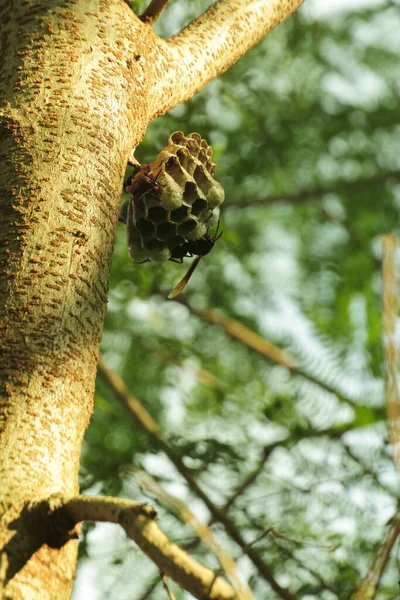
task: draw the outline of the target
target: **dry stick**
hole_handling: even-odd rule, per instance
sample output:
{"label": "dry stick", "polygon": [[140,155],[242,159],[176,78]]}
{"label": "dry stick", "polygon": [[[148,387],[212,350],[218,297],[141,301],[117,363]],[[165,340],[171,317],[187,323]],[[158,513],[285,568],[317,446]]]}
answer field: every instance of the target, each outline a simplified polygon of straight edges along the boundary
{"label": "dry stick", "polygon": [[[383,254],[382,273],[383,321],[385,340],[386,374],[386,402],[389,436],[393,449],[393,457],[396,468],[400,471],[400,438],[399,431],[400,411],[399,394],[397,384],[397,365],[398,361],[395,335],[398,306],[396,265],[396,237],[388,234],[383,236],[382,243]],[[374,556],[370,566],[355,597],[355,600],[371,600],[375,597],[381,579],[389,560],[391,551],[400,533],[400,508],[396,513],[390,524],[389,530]]]}
{"label": "dry stick", "polygon": [[400,533],[400,508],[398,508],[396,513],[390,523],[387,533],[375,554],[367,573],[362,581],[361,585],[354,598],[354,600],[373,600],[376,596],[378,587],[387,565],[393,547]]}
{"label": "dry stick", "polygon": [[161,580],[163,585],[163,586],[167,593],[169,600],[176,600],[176,598],[175,596],[169,588],[168,584],[168,580],[167,576],[163,575],[162,576]]}
{"label": "dry stick", "polygon": [[149,5],[140,17],[141,20],[149,24],[153,24],[158,18],[170,0],[151,0]]}
{"label": "dry stick", "polygon": [[[289,436],[286,439],[268,444],[264,448],[258,464],[247,476],[243,481],[236,489],[223,506],[222,509],[225,513],[232,506],[237,498],[251,485],[255,482],[258,476],[262,471],[266,462],[274,449],[279,446],[287,446],[294,442],[298,441],[298,435],[295,439]],[[323,435],[340,439],[343,434],[351,429],[351,423],[338,429],[330,428],[317,431],[304,431],[301,437],[319,437]],[[344,443],[344,448],[352,459],[356,461],[363,469],[364,473],[372,476],[375,482],[393,496],[393,493],[379,482],[375,473],[366,468]],[[140,600],[147,600],[161,581],[158,577],[147,589]],[[190,551],[197,547],[201,539],[197,537],[182,547],[187,551]],[[208,526],[211,526],[215,521],[214,517],[211,517],[208,522]],[[335,590],[323,582],[328,589]],[[259,540],[256,540],[251,544],[253,545]],[[316,576],[315,572],[311,573]]]}
{"label": "dry stick", "polygon": [[235,561],[224,546],[217,540],[209,526],[199,520],[190,509],[185,502],[169,493],[152,477],[144,471],[135,471],[135,477],[140,487],[149,493],[165,506],[176,513],[183,522],[189,524],[195,532],[199,539],[213,552],[222,567],[217,574],[225,573],[229,578],[235,591],[245,600],[255,600],[248,585],[243,582],[238,574]]}
{"label": "dry stick", "polygon": [[387,415],[389,430],[389,436],[393,449],[394,462],[398,471],[400,471],[400,435],[399,431],[400,419],[400,403],[397,379],[398,351],[396,341],[396,324],[398,308],[397,282],[396,267],[396,238],[391,235],[384,235],[382,240],[383,256],[382,272],[383,320],[383,325],[385,338],[386,376],[386,401]]}
{"label": "dry stick", "polygon": [[[230,318],[221,315],[214,310],[210,309],[196,309],[185,300],[179,297],[174,300],[187,307],[190,312],[203,320],[207,321],[211,324],[220,326],[228,335],[242,343],[265,358],[285,367],[291,372],[300,375],[313,383],[334,394],[340,399],[348,403],[353,406],[358,406],[353,399],[336,390],[333,386],[321,381],[317,378],[303,370],[296,362],[294,358],[256,333],[240,323]],[[380,416],[378,408],[375,413]]]}
{"label": "dry stick", "polygon": [[270,360],[285,367],[291,371],[297,369],[295,359],[287,353],[237,321],[221,315],[217,311],[210,309],[196,309],[180,296],[173,300],[185,306],[193,314],[211,324],[219,326],[233,338],[238,340],[257,353]]}
{"label": "dry stick", "polygon": [[129,538],[135,541],[139,547],[159,568],[163,574],[167,574],[183,588],[200,600],[207,598],[215,600],[244,600],[243,596],[236,593],[228,583],[217,577],[211,570],[204,567],[191,558],[188,554],[169,540],[156,524],[156,511],[151,507],[134,501],[111,497],[98,497],[78,496],[64,501],[61,507],[56,510],[54,514],[56,524],[58,516],[61,524],[65,525],[65,516],[72,520],[74,524],[84,521],[105,521],[119,524],[125,531]]}
{"label": "dry stick", "polygon": [[[242,549],[246,548],[246,543],[236,526],[223,510],[214,504],[203,490],[183,463],[179,455],[163,440],[158,426],[141,404],[138,399],[130,395],[124,383],[118,375],[107,368],[101,359],[98,366],[99,373],[112,389],[116,395],[127,407],[138,422],[156,442],[159,448],[163,450],[194,492],[201,498],[216,521],[221,522],[230,536]],[[256,567],[260,575],[283,600],[295,600],[295,596],[288,590],[281,587],[275,578],[271,569],[254,549],[250,547],[244,551]]]}
{"label": "dry stick", "polygon": [[[286,446],[298,440],[292,439],[289,435],[286,439],[266,445],[264,448],[258,464],[247,476],[243,481],[236,489],[223,506],[222,509],[225,513],[232,506],[237,498],[251,485],[255,482],[258,476],[262,471],[268,458],[276,447],[281,446]],[[350,425],[337,430],[329,428],[315,432],[304,432],[305,437],[326,435],[332,438],[339,438],[347,431],[351,429]],[[143,595],[139,600],[147,600],[155,589],[159,584],[162,579],[158,578],[152,582]],[[201,538],[197,537],[190,542],[184,545],[183,550],[190,551],[198,546]],[[215,523],[215,519],[212,515],[208,522],[208,527]],[[258,538],[251,543],[252,546],[259,541]]]}

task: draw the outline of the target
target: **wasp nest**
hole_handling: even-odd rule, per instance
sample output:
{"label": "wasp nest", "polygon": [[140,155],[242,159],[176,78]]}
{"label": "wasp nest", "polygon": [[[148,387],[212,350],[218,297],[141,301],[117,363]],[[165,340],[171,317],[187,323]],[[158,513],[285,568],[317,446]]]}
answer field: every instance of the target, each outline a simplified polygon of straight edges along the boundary
{"label": "wasp nest", "polygon": [[129,254],[134,262],[156,261],[161,262],[169,260],[174,250],[186,242],[200,239],[206,234],[209,227],[216,220],[219,206],[224,199],[224,192],[221,186],[213,177],[216,167],[211,161],[212,149],[198,133],[192,133],[186,136],[181,132],[174,132],[169,139],[168,145],[161,151],[153,162],[141,166],[137,171],[125,184],[125,191],[132,193],[121,209],[120,220],[126,223]]}

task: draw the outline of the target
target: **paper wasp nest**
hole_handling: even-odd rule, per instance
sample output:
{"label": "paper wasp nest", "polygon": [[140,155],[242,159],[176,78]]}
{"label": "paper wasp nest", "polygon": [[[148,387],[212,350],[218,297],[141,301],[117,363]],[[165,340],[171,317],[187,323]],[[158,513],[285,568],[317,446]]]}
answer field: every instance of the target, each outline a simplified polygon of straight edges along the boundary
{"label": "paper wasp nest", "polygon": [[163,262],[170,259],[172,251],[186,242],[202,238],[216,218],[219,206],[224,199],[224,192],[221,186],[213,177],[216,167],[211,161],[212,149],[198,133],[192,133],[186,136],[181,132],[174,132],[169,138],[168,145],[161,151],[153,162],[140,166],[139,170],[125,183],[125,190],[132,194],[121,209],[120,219],[126,223],[129,254],[134,262],[158,261]]}

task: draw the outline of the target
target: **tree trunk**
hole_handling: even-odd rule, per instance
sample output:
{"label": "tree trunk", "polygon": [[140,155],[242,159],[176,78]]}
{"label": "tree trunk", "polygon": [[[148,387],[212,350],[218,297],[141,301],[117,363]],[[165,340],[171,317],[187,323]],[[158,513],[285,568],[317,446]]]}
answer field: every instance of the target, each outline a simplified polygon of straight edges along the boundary
{"label": "tree trunk", "polygon": [[1,322],[1,419],[4,426],[0,435],[2,519],[0,545],[7,553],[1,564],[6,576],[5,598],[68,599],[75,571],[76,541],[70,541],[60,550],[42,544],[46,527],[38,512],[35,524],[21,512],[24,505],[57,494],[76,495],[81,443],[92,409],[96,365],[107,298],[108,280],[124,170],[130,150],[140,141],[148,121],[146,98],[151,87],[151,46],[155,39],[152,29],[134,18],[127,4],[114,0],[45,2],[2,2],[0,16],[3,43],[0,88],[1,171],[0,176],[2,224],[0,232],[1,272],[0,306]]}
{"label": "tree trunk", "polygon": [[97,358],[107,298],[108,281],[124,171],[130,151],[140,142],[149,121],[189,97],[231,64],[266,33],[297,8],[302,0],[221,0],[196,22],[167,43],[156,36],[150,26],[139,20],[122,0],[0,0],[0,131],[1,149],[0,194],[2,221],[0,232],[0,426],[0,590],[4,599],[61,600],[70,596],[76,565],[76,542],[52,530],[48,514],[60,496],[71,497],[78,492],[79,453],[92,408]]}

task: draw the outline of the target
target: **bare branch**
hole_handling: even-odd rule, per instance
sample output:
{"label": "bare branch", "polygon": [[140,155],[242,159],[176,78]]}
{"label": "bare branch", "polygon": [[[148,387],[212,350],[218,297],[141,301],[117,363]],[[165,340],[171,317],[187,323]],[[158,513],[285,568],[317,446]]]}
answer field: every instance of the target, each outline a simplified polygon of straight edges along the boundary
{"label": "bare branch", "polygon": [[215,600],[239,600],[244,598],[235,593],[229,584],[216,576],[212,571],[202,566],[187,555],[187,553],[171,542],[159,528],[156,522],[156,512],[152,507],[128,500],[110,497],[91,497],[79,496],[68,500],[55,513],[55,518],[63,518],[66,514],[76,523],[83,521],[103,521],[116,523],[122,526],[126,533],[159,568],[163,574],[167,575],[196,598],[202,599],[206,597]]}
{"label": "bare branch", "polygon": [[170,589],[169,589],[167,576],[163,575],[161,580],[164,588],[166,590],[169,600],[176,600],[176,598],[174,594],[172,593]]}
{"label": "bare branch", "polygon": [[134,396],[129,394],[124,383],[120,377],[106,366],[101,356],[98,365],[98,372],[103,377],[114,392],[124,403],[129,410],[134,416],[140,426],[151,436],[158,441],[161,439],[161,433],[157,424],[138,399]]}
{"label": "bare branch", "polygon": [[99,366],[99,373],[107,382],[116,395],[124,403],[136,420],[153,439],[168,457],[185,480],[190,488],[205,504],[213,517],[214,521],[221,522],[232,539],[238,544],[253,563],[257,569],[261,578],[265,580],[282,600],[295,600],[294,595],[288,590],[284,588],[277,582],[271,569],[254,548],[248,547],[239,530],[223,509],[215,505],[194,478],[190,471],[186,468],[180,456],[162,438],[158,426],[140,403],[138,399],[130,395],[124,383],[118,375],[112,372],[105,366],[104,362],[100,361]]}
{"label": "bare branch", "polygon": [[149,5],[140,17],[141,20],[151,25],[156,21],[170,0],[151,0]]}
{"label": "bare branch", "polygon": [[187,307],[192,313],[211,324],[220,326],[228,335],[240,341],[248,347],[269,360],[290,370],[296,370],[296,362],[294,358],[261,336],[242,324],[235,320],[220,314],[216,311],[211,309],[196,309],[181,298],[176,298],[175,300]]}
{"label": "bare branch", "polygon": [[270,31],[294,12],[301,4],[303,0],[219,0],[204,13],[167,42],[160,39],[160,50],[156,69],[162,71],[163,75],[155,85],[153,100],[153,118],[166,112],[191,97],[211,80],[224,72]]}
{"label": "bare branch", "polygon": [[390,523],[389,528],[382,542],[377,549],[367,573],[364,578],[359,589],[355,595],[354,600],[373,600],[376,596],[379,584],[388,563],[392,549],[400,533],[400,508],[398,508],[396,513]]}
{"label": "bare branch", "polygon": [[140,486],[155,497],[160,502],[174,512],[179,514],[181,521],[190,525],[193,529],[198,537],[213,553],[217,558],[221,566],[221,573],[225,573],[229,578],[235,590],[242,599],[254,600],[253,596],[249,587],[243,583],[237,571],[235,561],[226,549],[221,545],[208,525],[200,521],[190,509],[185,502],[167,492],[157,481],[144,471],[136,471],[135,476]]}
{"label": "bare branch", "polygon": [[385,335],[386,373],[386,402],[389,431],[389,435],[393,450],[394,460],[397,470],[400,470],[400,401],[397,383],[398,350],[396,340],[396,326],[398,306],[396,262],[396,248],[397,244],[395,236],[389,235],[385,235],[382,240],[383,256],[382,272],[383,318],[383,323]]}
{"label": "bare branch", "polygon": [[[348,403],[353,406],[357,406],[355,400],[339,391],[333,386],[326,382],[320,380],[316,377],[308,372],[297,364],[295,358],[290,355],[242,324],[230,318],[223,316],[213,309],[196,309],[180,296],[173,300],[187,307],[191,313],[211,324],[219,326],[229,335],[268,360],[285,367],[290,371],[299,375],[326,390],[336,395],[340,400]],[[380,411],[376,408],[376,416],[380,417]]]}

